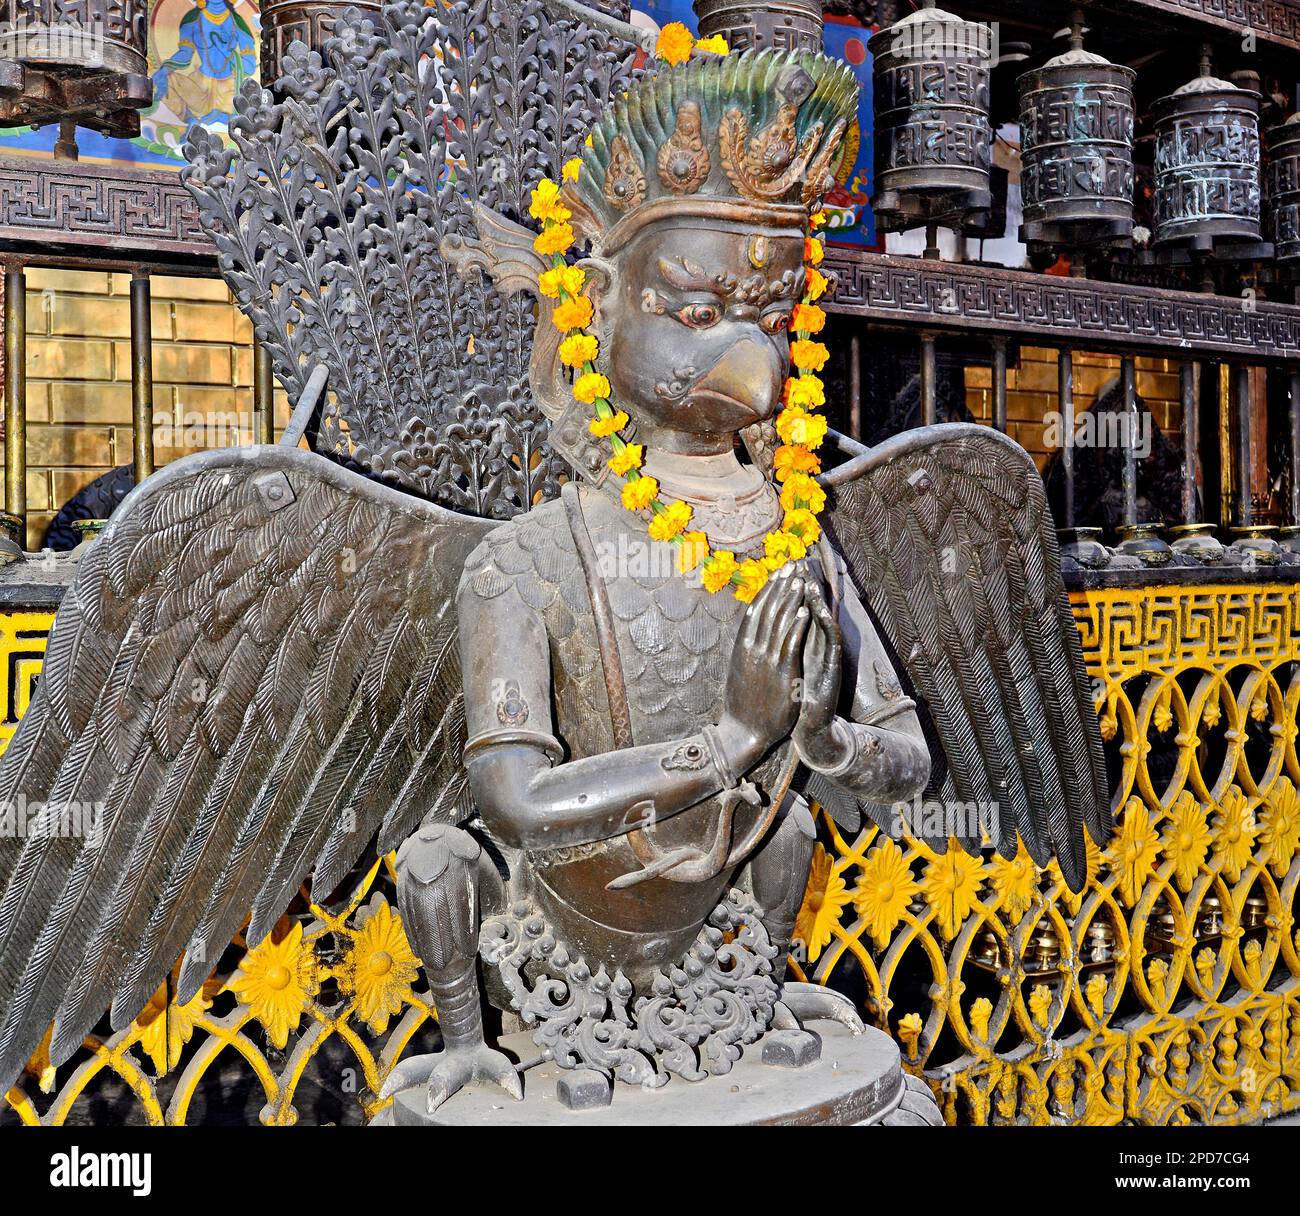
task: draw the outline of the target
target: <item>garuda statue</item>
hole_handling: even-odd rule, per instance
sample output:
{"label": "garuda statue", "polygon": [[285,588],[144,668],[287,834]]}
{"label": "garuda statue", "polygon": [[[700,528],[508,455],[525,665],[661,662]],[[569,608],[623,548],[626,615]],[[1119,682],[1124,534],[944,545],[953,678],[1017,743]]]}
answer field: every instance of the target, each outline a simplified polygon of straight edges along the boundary
{"label": "garuda statue", "polygon": [[[104,1014],[128,1025],[178,963],[178,998],[194,994],[251,912],[246,941],[261,941],[308,876],[324,900],[371,849],[398,849],[399,903],[440,1020],[442,1052],[399,1065],[388,1090],[426,1084],[430,1111],[475,1081],[522,1096],[520,1069],[484,1035],[485,1005],[512,1013],[552,1065],[650,1088],[721,1074],[773,1032],[798,1056],[801,1019],[860,1024],[847,998],[782,976],[815,842],[810,797],[853,832],[865,817],[944,847],[1026,849],[1078,890],[1085,875],[1084,829],[1102,842],[1110,821],[1099,741],[1040,477],[1024,451],[991,429],[958,425],[914,430],[869,450],[823,432],[805,395],[795,438],[773,426],[790,373],[792,316],[814,295],[805,242],[857,92],[844,65],[801,49],[689,54],[642,69],[610,23],[503,0],[429,7],[405,0],[372,17],[349,13],[322,59],[296,47],[277,93],[244,86],[229,149],[197,130],[187,175],[232,286],[297,406],[285,444],[197,454],[139,485],[85,555],[53,629],[40,688],[0,764],[0,799],[47,807],[24,841],[0,841],[0,1084],[13,1078],[53,1024],[50,1059],[65,1060]],[[59,833],[59,811],[71,803],[98,808],[92,834]]]}

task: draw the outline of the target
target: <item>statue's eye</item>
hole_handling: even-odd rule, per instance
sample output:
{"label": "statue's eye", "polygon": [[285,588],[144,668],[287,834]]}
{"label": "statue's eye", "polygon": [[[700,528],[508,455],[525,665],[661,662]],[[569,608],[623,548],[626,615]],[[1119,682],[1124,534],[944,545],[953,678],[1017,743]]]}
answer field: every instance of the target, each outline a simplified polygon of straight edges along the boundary
{"label": "statue's eye", "polygon": [[722,319],[722,309],[717,303],[698,302],[686,305],[677,312],[678,319],[691,328],[705,329],[716,325]]}
{"label": "statue's eye", "polygon": [[774,335],[787,331],[790,321],[790,313],[786,311],[777,311],[765,315],[761,321],[761,326],[766,333]]}

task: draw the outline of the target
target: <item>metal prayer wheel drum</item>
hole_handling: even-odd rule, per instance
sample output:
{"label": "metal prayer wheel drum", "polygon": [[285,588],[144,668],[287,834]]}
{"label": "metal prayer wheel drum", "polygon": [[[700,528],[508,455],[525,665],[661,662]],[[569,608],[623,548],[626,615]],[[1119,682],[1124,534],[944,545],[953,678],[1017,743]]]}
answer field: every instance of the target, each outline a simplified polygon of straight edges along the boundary
{"label": "metal prayer wheel drum", "polygon": [[875,35],[868,44],[874,59],[876,179],[873,203],[877,225],[882,231],[902,231],[932,222],[979,231],[985,224],[992,204],[990,185],[992,135],[989,115],[993,33],[988,26],[967,21],[936,8],[923,8]]}
{"label": "metal prayer wheel drum", "polygon": [[1260,95],[1206,74],[1154,103],[1155,135],[1155,176],[1153,245],[1184,244],[1202,252],[1216,252],[1220,246],[1261,240]]}
{"label": "metal prayer wheel drum", "polygon": [[1280,261],[1295,261],[1300,259],[1300,115],[1296,115],[1268,133],[1269,158],[1266,185],[1272,239],[1275,245],[1275,256]]}
{"label": "metal prayer wheel drum", "polygon": [[148,105],[152,98],[147,59],[148,0],[87,0],[74,6],[57,0],[0,0],[0,126],[43,123],[68,119],[114,134],[139,134],[138,109]]}
{"label": "metal prayer wheel drum", "polygon": [[1134,191],[1133,145],[1135,124],[1133,86],[1137,73],[1077,47],[1019,78],[1022,161],[1021,183],[1024,221],[1020,237],[1027,245],[1047,250],[1074,249],[1129,241],[1133,231]]}
{"label": "metal prayer wheel drum", "polygon": [[752,0],[694,0],[693,7],[698,19],[699,36],[703,38],[721,34],[733,50],[758,48],[822,50],[823,19],[820,0],[774,0],[770,3],[757,4]]}
{"label": "metal prayer wheel drum", "polygon": [[260,79],[264,86],[275,83],[282,74],[281,63],[289,45],[297,40],[303,42],[312,50],[322,52],[326,41],[334,32],[335,19],[349,8],[358,8],[363,18],[372,17],[378,26],[382,6],[379,0],[348,0],[344,2],[308,2],[304,0],[263,0],[260,9],[261,28]]}

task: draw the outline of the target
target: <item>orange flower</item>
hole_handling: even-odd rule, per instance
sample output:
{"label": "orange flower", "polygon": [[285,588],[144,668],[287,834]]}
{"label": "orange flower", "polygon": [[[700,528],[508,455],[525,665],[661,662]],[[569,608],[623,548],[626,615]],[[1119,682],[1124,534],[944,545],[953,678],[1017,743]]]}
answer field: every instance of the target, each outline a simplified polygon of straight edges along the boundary
{"label": "orange flower", "polygon": [[783,443],[789,445],[799,445],[814,449],[820,446],[823,441],[828,428],[826,419],[819,415],[810,414],[798,407],[789,407],[781,412],[776,419],[776,428]]}
{"label": "orange flower", "polygon": [[783,445],[777,449],[774,455],[774,473],[778,482],[785,482],[787,478],[793,474],[818,474],[821,470],[820,460],[813,452],[804,447]]}
{"label": "orange flower", "polygon": [[620,410],[606,418],[597,417],[589,423],[589,433],[598,438],[607,438],[625,427],[629,420],[628,416],[624,411]]}
{"label": "orange flower", "polygon": [[560,344],[559,357],[566,366],[576,368],[595,359],[598,352],[598,342],[594,336],[582,333],[575,333],[564,339]]}
{"label": "orange flower", "polygon": [[[611,390],[609,380],[601,373],[589,372],[579,377],[572,388],[576,399],[588,405],[592,404],[598,399],[608,398]],[[605,432],[605,435],[611,434],[627,424],[627,415],[621,411],[614,416],[623,420],[620,424]],[[597,424],[593,423],[592,434],[600,434],[593,428]],[[615,419],[603,420],[597,419],[598,422],[613,421]]]}
{"label": "orange flower", "polygon": [[824,274],[814,267],[808,267],[806,271],[805,288],[805,297],[810,303],[820,299],[829,287],[829,280]]}
{"label": "orange flower", "polygon": [[815,334],[820,333],[826,323],[826,314],[822,309],[814,305],[800,303],[795,306],[792,316],[791,327],[795,332]]}
{"label": "orange flower", "polygon": [[715,594],[730,584],[733,575],[738,567],[734,554],[728,551],[714,552],[706,565],[702,576],[703,584],[709,592]]}
{"label": "orange flower", "polygon": [[816,267],[820,265],[824,256],[824,247],[822,242],[809,236],[804,243],[804,260],[806,265]]}
{"label": "orange flower", "polygon": [[609,468],[615,473],[621,476],[626,476],[630,471],[640,468],[643,460],[643,446],[639,444],[627,443],[607,462]]}
{"label": "orange flower", "polygon": [[766,565],[759,561],[751,559],[743,562],[735,569],[740,581],[735,592],[736,599],[746,603],[751,603],[759,591],[768,580],[770,572]]}
{"label": "orange flower", "polygon": [[560,331],[568,331],[584,329],[591,323],[594,311],[593,303],[588,296],[576,296],[562,302],[553,309],[552,322]]}
{"label": "orange flower", "polygon": [[680,573],[689,573],[699,566],[709,555],[708,543],[706,533],[699,531],[690,531],[683,534],[677,552],[677,568]]}
{"label": "orange flower", "polygon": [[824,508],[826,499],[825,493],[815,480],[805,473],[792,473],[784,483],[780,497],[782,507],[787,511],[805,508],[815,513],[819,512]]}
{"label": "orange flower", "polygon": [[821,532],[820,525],[815,514],[807,509],[794,509],[786,512],[783,526],[785,531],[789,532],[797,537],[810,547],[819,539]]}
{"label": "orange flower", "polygon": [[585,283],[585,271],[580,267],[563,265],[544,272],[538,277],[539,289],[544,296],[554,299],[559,297],[562,292],[571,296],[577,296]]}
{"label": "orange flower", "polygon": [[792,363],[801,370],[817,372],[822,371],[829,357],[829,351],[824,344],[804,339],[800,339],[792,343],[790,349]]}
{"label": "orange flower", "polygon": [[656,42],[656,55],[671,65],[675,65],[686,61],[689,57],[694,44],[694,39],[685,25],[680,22],[672,22],[662,28]]}
{"label": "orange flower", "polygon": [[544,256],[567,252],[574,242],[575,234],[570,224],[565,221],[547,225],[539,235],[534,239],[533,246],[538,253]]}
{"label": "orange flower", "polygon": [[623,506],[630,511],[645,510],[658,497],[659,486],[655,477],[641,476],[633,480],[628,480],[623,487],[621,498]]}
{"label": "orange flower", "polygon": [[648,527],[650,539],[658,541],[667,541],[681,534],[689,523],[692,515],[692,510],[689,505],[681,501],[674,501],[666,506],[664,510],[655,514]]}
{"label": "orange flower", "polygon": [[825,404],[824,383],[813,373],[787,379],[783,395],[785,405],[796,408],[809,409],[819,408]]}
{"label": "orange flower", "polygon": [[532,217],[540,221],[564,222],[571,218],[571,212],[559,202],[560,186],[548,178],[543,178],[532,191],[529,212]]}

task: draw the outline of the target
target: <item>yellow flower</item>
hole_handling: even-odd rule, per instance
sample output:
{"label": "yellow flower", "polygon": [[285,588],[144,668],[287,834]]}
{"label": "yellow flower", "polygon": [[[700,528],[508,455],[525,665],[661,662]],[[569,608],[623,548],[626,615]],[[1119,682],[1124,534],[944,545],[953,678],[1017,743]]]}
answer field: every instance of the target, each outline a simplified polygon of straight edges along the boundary
{"label": "yellow flower", "polygon": [[992,860],[990,870],[990,884],[1000,898],[1000,907],[1009,917],[1013,923],[1018,923],[1033,902],[1037,889],[1037,868],[1021,841],[1015,858],[1007,859],[997,853]]}
{"label": "yellow flower", "polygon": [[564,265],[543,272],[539,277],[539,289],[543,295],[549,298],[559,298],[561,292],[574,296],[579,294],[585,282],[585,272],[581,267]]}
{"label": "yellow flower", "polygon": [[1268,865],[1276,875],[1283,878],[1289,869],[1292,858],[1300,846],[1300,800],[1290,778],[1282,777],[1275,783],[1262,818],[1263,830],[1260,835],[1260,844],[1266,846]]}
{"label": "yellow flower", "polygon": [[609,468],[615,473],[621,476],[625,476],[634,469],[640,469],[643,458],[643,446],[639,444],[628,443],[607,462]]}
{"label": "yellow flower", "polygon": [[565,162],[562,168],[562,180],[565,182],[577,182],[582,164],[582,159],[579,157],[575,157]]}
{"label": "yellow flower", "polygon": [[901,850],[892,840],[884,839],[867,855],[861,869],[861,875],[853,893],[853,904],[866,921],[868,928],[878,945],[884,947],[919,888]]}
{"label": "yellow flower", "polygon": [[565,221],[547,225],[539,235],[534,239],[533,246],[538,253],[544,256],[566,253],[575,240],[575,234],[570,224]]}
{"label": "yellow flower", "polygon": [[648,533],[651,539],[657,541],[667,541],[682,533],[691,520],[692,508],[683,501],[674,501],[666,506],[664,510],[655,514],[648,527]]}
{"label": "yellow flower", "polygon": [[903,1041],[908,1059],[915,1060],[918,1056],[918,1045],[924,1026],[919,1014],[913,1012],[904,1016],[898,1023],[898,1036]]}
{"label": "yellow flower", "polygon": [[934,910],[943,936],[951,940],[974,905],[982,875],[982,864],[980,858],[969,855],[954,841],[950,841],[946,852],[927,865],[921,887],[927,901]]}
{"label": "yellow flower", "polygon": [[822,470],[819,458],[805,447],[783,445],[778,447],[774,455],[774,474],[778,482],[784,482],[792,473],[818,474]]}
{"label": "yellow flower", "polygon": [[[602,373],[590,372],[579,376],[573,387],[573,393],[575,398],[585,404],[591,405],[598,399],[608,398],[611,390],[609,381]],[[621,411],[614,417],[621,417],[623,421],[607,430],[600,431],[596,429],[596,422],[604,424],[614,420],[597,420],[592,425],[592,434],[605,437],[621,429],[627,424],[627,415]]]}
{"label": "yellow flower", "polygon": [[824,246],[820,240],[809,237],[804,241],[804,260],[806,265],[816,267],[822,262],[824,255]]}
{"label": "yellow flower", "polygon": [[840,921],[842,911],[849,901],[847,890],[839,869],[833,862],[825,848],[820,843],[815,846],[803,902],[797,915],[794,934],[804,944],[808,963],[815,962],[826,945],[831,941],[833,929]]}
{"label": "yellow flower", "polygon": [[596,338],[590,334],[576,333],[562,340],[558,353],[562,363],[567,366],[576,368],[595,359],[598,352],[598,343]]}
{"label": "yellow flower", "polygon": [[802,559],[807,554],[807,547],[800,538],[786,531],[773,531],[766,536],[764,542],[766,556],[769,562],[776,562],[777,566],[769,568],[778,568],[788,562]]}
{"label": "yellow flower", "polygon": [[677,552],[677,568],[680,573],[685,574],[697,568],[709,555],[707,536],[703,531],[691,531],[683,533]]}
{"label": "yellow flower", "polygon": [[383,1034],[387,1029],[390,1018],[400,1012],[404,1003],[411,995],[411,985],[417,980],[419,961],[411,949],[400,918],[378,892],[358,915],[356,924],[358,931],[348,970],[340,979],[342,990],[356,994],[356,1012],[375,1035]]}
{"label": "yellow flower", "polygon": [[548,178],[543,178],[532,191],[529,212],[532,217],[540,221],[564,222],[571,218],[571,212],[559,202],[560,186]]}
{"label": "yellow flower", "polygon": [[829,286],[829,279],[819,270],[814,267],[808,267],[806,271],[805,292],[805,298],[810,302],[814,302],[822,297]]}
{"label": "yellow flower", "polygon": [[757,593],[768,580],[771,571],[761,562],[751,559],[743,562],[736,568],[736,573],[740,580],[735,592],[736,599],[746,603],[752,602]]}
{"label": "yellow flower", "polygon": [[1152,871],[1159,848],[1159,837],[1151,823],[1149,813],[1139,798],[1133,797],[1127,803],[1119,829],[1105,853],[1105,857],[1113,874],[1117,876],[1122,899],[1131,906],[1135,903],[1147,878]]}
{"label": "yellow flower", "polygon": [[296,1030],[309,1001],[318,991],[319,983],[314,979],[310,950],[303,944],[303,925],[296,921],[287,935],[277,943],[270,935],[257,947],[244,956],[228,987],[262,1024],[272,1045],[278,1049],[285,1049],[290,1031]]}
{"label": "yellow flower", "polygon": [[211,1006],[213,997],[220,987],[219,981],[209,980],[187,1004],[170,1005],[168,984],[164,983],[157,990],[146,1007],[135,1020],[135,1024],[140,1030],[139,1045],[152,1062],[155,1075],[162,1076],[178,1064],[184,1045],[189,1042],[200,1018]]}
{"label": "yellow flower", "polygon": [[809,220],[809,225],[811,229],[815,230],[824,226],[827,222],[827,217],[824,210],[820,210],[810,215]]}
{"label": "yellow flower", "polygon": [[1188,890],[1208,852],[1212,838],[1205,814],[1191,793],[1185,790],[1174,805],[1162,839],[1164,856],[1175,863],[1174,873],[1183,891]]}
{"label": "yellow flower", "polygon": [[802,408],[791,407],[781,411],[776,420],[776,427],[783,444],[798,445],[815,449],[821,445],[827,432],[828,426],[826,419],[819,415],[810,414]]}
{"label": "yellow flower", "polygon": [[824,384],[820,378],[811,373],[787,379],[783,396],[786,405],[805,409],[818,409],[825,404]]}
{"label": "yellow flower", "polygon": [[796,536],[810,547],[818,540],[821,534],[821,527],[814,513],[805,509],[798,509],[786,512],[783,525],[784,530]]}
{"label": "yellow flower", "polygon": [[711,593],[715,594],[729,585],[737,567],[737,563],[733,553],[727,551],[714,552],[704,570],[702,578],[705,588]]}
{"label": "yellow flower", "polygon": [[1243,792],[1236,787],[1232,787],[1222,800],[1220,813],[1214,817],[1216,844],[1213,858],[1220,863],[1221,873],[1231,882],[1236,882],[1249,859],[1259,830],[1254,814]]}
{"label": "yellow flower", "polygon": [[656,42],[656,55],[671,65],[675,65],[686,61],[690,56],[694,41],[687,27],[682,22],[673,22],[663,27]]}
{"label": "yellow flower", "polygon": [[555,307],[552,314],[552,323],[562,331],[568,331],[586,328],[590,323],[594,312],[594,307],[589,297],[580,295],[564,301]]}
{"label": "yellow flower", "polygon": [[695,50],[722,56],[728,55],[730,48],[725,38],[721,34],[698,40],[695,44]]}
{"label": "yellow flower", "polygon": [[824,368],[829,356],[828,350],[824,344],[805,339],[799,339],[792,343],[790,349],[792,363],[801,370],[819,372]]}
{"label": "yellow flower", "polygon": [[[589,433],[598,438],[607,438],[627,426],[629,419],[625,411],[619,410],[607,418],[596,417],[589,424]],[[603,375],[599,379],[604,380]]]}
{"label": "yellow flower", "polygon": [[818,514],[824,507],[826,500],[825,492],[816,481],[805,473],[792,473],[784,482],[780,496],[780,501],[784,510],[788,512],[803,508]]}
{"label": "yellow flower", "polygon": [[791,328],[797,332],[816,334],[821,332],[825,325],[826,315],[822,309],[813,304],[805,304],[801,303],[796,305],[793,311],[791,323]]}
{"label": "yellow flower", "polygon": [[632,511],[647,509],[658,496],[660,486],[654,477],[642,476],[634,480],[630,480],[625,483],[621,495],[623,506]]}

